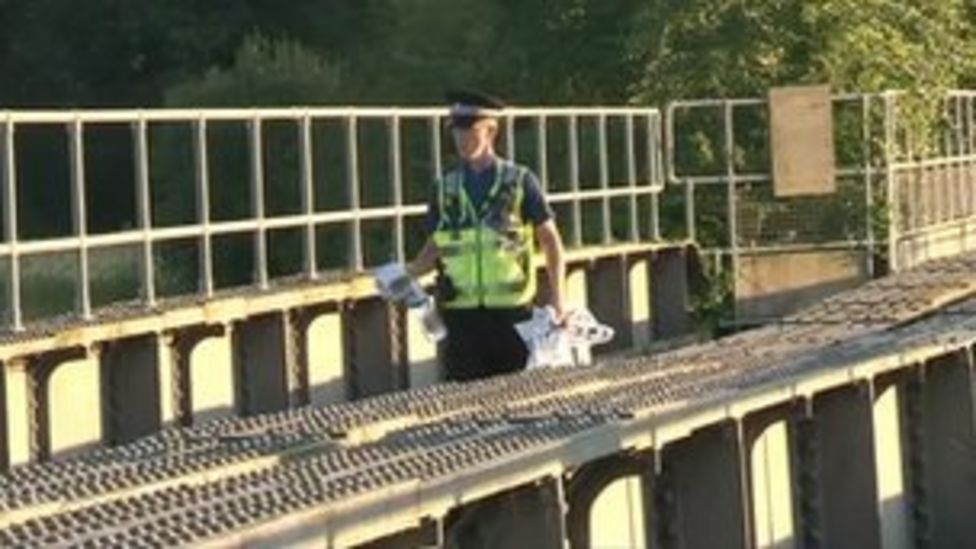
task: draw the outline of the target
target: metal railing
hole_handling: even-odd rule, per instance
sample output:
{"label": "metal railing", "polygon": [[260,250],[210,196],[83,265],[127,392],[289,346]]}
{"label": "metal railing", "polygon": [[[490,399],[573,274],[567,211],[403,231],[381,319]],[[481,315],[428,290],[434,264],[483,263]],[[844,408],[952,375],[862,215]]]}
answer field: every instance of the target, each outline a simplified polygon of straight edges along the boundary
{"label": "metal railing", "polygon": [[[230,287],[268,288],[283,279],[316,279],[324,272],[361,270],[382,261],[405,260],[419,247],[430,186],[455,161],[444,108],[342,108],[189,110],[0,111],[0,164],[3,240],[0,244],[0,294],[11,331],[53,314],[36,304],[54,293],[37,284],[44,277],[57,277],[71,294],[71,307],[56,312],[91,319],[100,308],[125,304],[149,308],[172,296],[212,296]],[[569,247],[667,239],[697,240],[704,253],[735,270],[740,254],[827,249],[864,251],[865,273],[872,273],[875,258],[887,255],[890,267],[899,268],[899,243],[976,217],[976,92],[950,92],[938,119],[919,137],[900,93],[834,95],[837,193],[819,197],[777,198],[772,191],[767,100],[760,98],[677,101],[668,105],[664,118],[657,109],[633,107],[511,108],[502,119],[499,148],[503,155],[530,167],[540,176]],[[132,290],[124,297],[101,295],[112,282],[99,265],[123,265]],[[104,169],[105,160],[90,152],[104,146],[106,128],[125,135],[113,145],[129,159]],[[64,203],[61,221],[41,217],[34,211],[39,203]],[[111,227],[99,226],[106,206],[131,212]],[[59,145],[30,152],[39,131]],[[36,165],[61,166],[39,175]],[[53,172],[62,173],[66,184],[57,185]]]}
{"label": "metal railing", "polygon": [[[976,109],[976,91],[950,91],[934,105],[905,104],[913,99],[908,95],[893,92],[885,95],[886,118],[888,122],[885,135],[886,153],[889,159],[887,171],[891,234],[888,252],[894,269],[909,267],[918,260],[910,250],[902,250],[903,245],[937,238],[938,232],[955,227],[963,228],[976,222]],[[925,108],[934,110],[931,116],[921,122],[910,117],[911,113]]]}
{"label": "metal railing", "polygon": [[[197,284],[186,293],[210,297],[223,288],[215,272],[220,237],[243,236],[251,240],[247,250],[253,273],[247,283],[267,289],[280,275],[269,270],[269,240],[290,230],[302,268],[289,274],[314,279],[330,268],[359,271],[369,266],[367,224],[384,223],[382,260],[405,260],[418,233],[412,224],[423,218],[428,187],[445,171],[451,151],[443,124],[447,111],[442,108],[287,108],[234,110],[0,111],[3,219],[0,261],[6,264],[6,306],[11,330],[21,330],[30,319],[25,316],[24,283],[35,275],[24,270],[26,259],[55,255],[71,257],[74,310],[67,312],[89,320],[103,304],[93,298],[93,254],[126,250],[137,255],[138,295],[131,302],[150,309],[166,296],[159,289],[159,254],[167,243],[191,241],[196,258]],[[656,109],[616,107],[514,108],[504,111],[501,138],[501,153],[536,170],[560,218],[569,246],[661,238],[658,198],[664,187],[660,113]],[[131,182],[135,205],[115,204],[134,213],[121,227],[94,231],[87,150],[99,146],[97,132],[108,127],[129,132],[121,148],[132,152],[132,165],[109,169],[127,184]],[[18,191],[50,188],[46,200],[64,200],[49,180],[24,177],[22,162],[66,164],[70,192],[70,229],[64,234],[25,235],[23,213],[29,211]],[[30,156],[24,132],[53,131],[67,142],[64,158]],[[249,202],[247,214],[215,215],[215,211],[247,194]],[[272,211],[270,201],[297,190],[301,205]],[[247,165],[247,176],[217,178],[213,170],[225,165]],[[228,127],[246,135],[246,146],[235,148],[219,138]],[[175,149],[192,149],[192,171],[181,175]],[[345,248],[343,264],[323,267],[322,254]],[[342,228],[342,243],[321,233],[326,226]],[[321,144],[327,132],[342,134],[337,148]],[[270,148],[297,161],[284,170]],[[166,207],[181,221],[159,221]],[[223,188],[224,200],[214,200],[217,187]],[[367,177],[362,170],[381,173],[381,177]],[[586,224],[598,217],[598,225]]]}
{"label": "metal railing", "polygon": [[[877,134],[883,127],[880,117],[883,101],[879,95],[843,94],[833,96],[835,132],[841,136],[835,173],[840,193],[823,198],[777,198],[773,196],[773,179],[770,170],[768,100],[764,98],[714,99],[676,101],[666,108],[666,143],[669,190],[683,194],[684,226],[689,238],[699,241],[705,254],[729,259],[734,269],[740,254],[810,249],[861,249],[874,252],[878,239],[871,217],[872,209],[879,199],[877,186],[883,173],[878,167]],[[848,213],[853,213],[857,219],[834,220],[826,225],[813,217],[822,217],[822,206],[843,201]],[[719,205],[712,211],[699,211],[705,193],[712,193]],[[678,143],[678,137],[696,136],[697,140]],[[710,227],[712,234],[702,235],[703,227]],[[865,267],[870,272],[873,267],[869,259]]]}
{"label": "metal railing", "polygon": [[[928,258],[931,248],[965,251],[976,223],[976,91],[951,91],[939,100],[891,90],[876,94],[839,94],[832,96],[837,191],[830,195],[803,197],[775,197],[770,167],[768,99],[759,98],[686,100],[670,103],[666,109],[665,138],[668,185],[661,197],[669,204],[679,203],[684,210],[683,227],[673,228],[699,243],[702,253],[711,258],[714,270],[730,269],[734,282],[744,276],[739,267],[740,256],[803,250],[862,250],[865,275],[873,276],[876,264],[883,262],[894,272]],[[947,247],[939,238],[950,238],[961,241]],[[958,229],[944,237],[945,229]]]}

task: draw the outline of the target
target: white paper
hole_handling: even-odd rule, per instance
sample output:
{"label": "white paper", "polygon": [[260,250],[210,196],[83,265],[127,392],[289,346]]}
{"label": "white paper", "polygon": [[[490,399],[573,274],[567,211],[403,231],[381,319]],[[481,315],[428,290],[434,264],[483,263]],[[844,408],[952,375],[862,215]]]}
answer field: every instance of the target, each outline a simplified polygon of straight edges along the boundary
{"label": "white paper", "polygon": [[380,293],[383,298],[395,303],[403,303],[412,308],[424,306],[429,296],[422,287],[412,279],[403,265],[399,263],[388,263],[376,268],[373,272],[375,282]]}
{"label": "white paper", "polygon": [[403,304],[410,308],[419,310],[422,329],[426,338],[433,343],[441,341],[446,335],[446,328],[438,310],[434,298],[427,293],[409,274],[404,266],[399,263],[389,263],[376,268],[373,273],[377,288],[383,298],[391,302]]}
{"label": "white paper", "polygon": [[591,346],[612,340],[614,334],[613,329],[598,322],[589,310],[581,308],[570,311],[562,325],[556,324],[554,312],[551,307],[535,308],[530,319],[514,326],[525,343],[529,353],[527,368],[571,366],[582,366],[591,364]]}

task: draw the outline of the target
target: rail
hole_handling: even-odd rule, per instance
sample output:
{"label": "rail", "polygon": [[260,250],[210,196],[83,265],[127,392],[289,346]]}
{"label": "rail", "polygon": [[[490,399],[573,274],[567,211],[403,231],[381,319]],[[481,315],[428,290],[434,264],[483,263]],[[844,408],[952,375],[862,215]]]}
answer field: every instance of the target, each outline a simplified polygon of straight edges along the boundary
{"label": "rail", "polygon": [[[20,331],[45,307],[28,302],[49,299],[51,292],[24,287],[54,271],[65,271],[74,301],[71,310],[59,312],[90,319],[98,309],[124,300],[150,309],[172,294],[211,297],[229,284],[267,288],[283,275],[316,279],[324,269],[359,270],[383,261],[403,260],[416,250],[429,187],[451,161],[443,108],[300,107],[269,109],[31,111],[0,111],[3,209],[3,240],[0,246],[9,330]],[[503,154],[536,170],[564,224],[569,246],[660,240],[658,197],[664,185],[660,114],[656,109],[633,107],[508,108],[502,117],[501,148]],[[27,229],[47,222],[23,218],[31,212],[23,195],[44,186],[47,200],[58,200],[61,187],[46,171],[39,177],[27,162],[65,166],[70,223],[57,235]],[[101,298],[92,293],[103,277],[99,253],[128,270],[121,276],[136,279],[129,296]],[[126,212],[115,226],[98,229],[92,203],[106,202],[105,187],[125,197],[130,191],[135,204],[107,203]],[[238,265],[250,262],[251,277],[225,276],[217,263],[230,257]],[[90,167],[102,158],[131,152],[132,166]],[[195,283],[175,289],[160,288],[165,277],[186,278],[187,269],[195,270]],[[91,171],[108,172],[117,183],[94,182]],[[128,127],[128,137],[113,140],[103,134]],[[226,242],[244,236],[250,242],[232,249]],[[41,260],[29,265],[33,258],[59,258],[54,267]],[[181,246],[182,255],[167,255],[168,247]],[[62,154],[42,156],[52,146]],[[189,147],[192,161],[179,156]],[[247,208],[238,206],[245,195]]]}

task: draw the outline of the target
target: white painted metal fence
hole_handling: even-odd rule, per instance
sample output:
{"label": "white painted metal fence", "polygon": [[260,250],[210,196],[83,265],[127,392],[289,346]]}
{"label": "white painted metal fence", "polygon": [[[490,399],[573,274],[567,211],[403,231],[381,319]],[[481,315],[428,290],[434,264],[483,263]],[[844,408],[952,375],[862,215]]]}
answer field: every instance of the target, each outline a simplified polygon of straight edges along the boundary
{"label": "white painted metal fence", "polygon": [[918,124],[918,100],[904,94],[891,93],[885,94],[887,175],[891,230],[889,255],[894,269],[905,269],[930,259],[976,249],[976,119],[974,106],[976,91],[953,91],[934,105],[921,105],[936,112],[926,124]]}
{"label": "white painted metal fence", "polygon": [[[841,198],[835,195],[811,198],[773,198],[768,129],[768,101],[764,98],[686,100],[673,102],[667,107],[666,138],[668,165],[668,185],[684,195],[685,223],[693,240],[703,241],[705,253],[731,258],[733,265],[742,253],[759,253],[808,249],[874,249],[879,238],[868,214],[880,196],[876,193],[880,160],[873,149],[872,139],[884,127],[876,115],[882,104],[879,96],[847,94],[833,97],[836,132],[848,131],[848,138],[841,141],[836,170]],[[820,207],[840,199],[845,200],[853,217],[819,225],[812,223],[825,212]],[[712,197],[719,205],[710,210],[699,208],[705,197]],[[686,139],[697,134],[701,136],[692,142]],[[713,234],[703,235],[710,227]]]}
{"label": "white painted metal fence", "polygon": [[[443,108],[283,108],[226,110],[0,111],[3,237],[0,247],[0,294],[11,331],[53,315],[40,304],[57,294],[38,282],[46,277],[59,277],[74,304],[55,313],[89,319],[102,307],[152,308],[172,296],[212,296],[230,287],[266,288],[284,279],[315,279],[327,271],[359,271],[380,261],[407,259],[419,245],[429,186],[452,163],[453,150]],[[881,259],[897,270],[936,256],[976,247],[976,92],[950,92],[938,119],[921,130],[908,95],[897,93],[836,95],[833,99],[837,148],[837,193],[825,197],[776,198],[772,191],[766,98],[673,101],[663,117],[657,109],[634,107],[512,108],[505,112],[501,141],[501,152],[538,172],[570,247],[624,242],[690,239],[736,275],[741,257],[803,250],[847,250],[860,252],[868,277]],[[96,186],[91,174],[106,127],[122,133],[127,160],[106,170],[122,180]],[[36,231],[36,226],[58,225],[48,219],[25,221],[39,201],[66,202],[62,231]],[[125,222],[99,229],[93,203],[131,211]],[[130,295],[97,296],[119,271],[132,282]],[[66,183],[53,182],[27,164],[63,164]],[[62,148],[31,153],[31,134],[45,131]],[[193,279],[184,285],[167,283],[174,269]],[[296,258],[292,267],[280,267],[277,256]],[[292,206],[274,206],[286,196],[295,196]],[[237,277],[229,281],[221,273],[237,269]],[[112,277],[100,265],[115,263]]]}
{"label": "white painted metal fence", "polygon": [[829,195],[775,198],[770,167],[769,107],[767,98],[689,100],[670,103],[665,114],[667,185],[661,200],[672,205],[679,196],[689,237],[699,243],[718,269],[729,269],[736,293],[740,287],[765,283],[744,279],[757,274],[741,267],[743,258],[754,259],[807,250],[849,252],[849,257],[861,257],[863,275],[871,277],[879,264],[889,270],[902,270],[931,259],[976,249],[976,91],[951,91],[941,100],[899,92],[833,95],[833,129],[837,155],[835,167],[837,191]]}
{"label": "white painted metal fence", "polygon": [[[380,223],[389,243],[382,260],[408,258],[411,238],[417,238],[429,185],[443,172],[452,152],[448,133],[443,127],[445,108],[288,108],[243,110],[0,111],[4,238],[0,246],[9,330],[19,330],[39,314],[25,315],[25,284],[52,269],[39,267],[27,273],[24,262],[32,258],[56,256],[70,259],[74,310],[58,312],[92,319],[99,307],[119,304],[93,298],[93,255],[125,251],[138,257],[131,276],[138,281],[138,293],[126,301],[134,307],[155,307],[164,296],[159,287],[159,253],[169,243],[190,241],[196,257],[197,285],[186,293],[209,297],[224,288],[215,275],[215,256],[222,255],[217,239],[243,236],[251,241],[248,254],[254,275],[244,283],[267,289],[280,275],[269,271],[269,241],[289,230],[301,256],[302,268],[284,274],[315,279],[323,270],[321,254],[344,248],[342,270],[361,270],[372,262],[366,254],[368,224]],[[546,187],[571,246],[660,238],[657,198],[664,184],[660,138],[662,118],[654,108],[508,108],[503,119],[502,153],[535,169]],[[131,165],[109,167],[134,185],[134,205],[115,203],[134,212],[124,226],[94,232],[89,202],[113,202],[111,197],[96,196],[87,166],[100,132],[107,128],[130,132],[122,148],[131,151]],[[70,201],[70,229],[63,234],[25,235],[23,191],[51,187],[47,200]],[[31,155],[25,133],[51,131],[57,140],[66,140],[65,154],[41,158],[40,162],[64,162],[68,173],[67,196],[58,196],[60,187],[45,178],[28,179],[18,161],[26,157],[36,164],[40,154]],[[215,201],[215,167],[225,155],[248,167],[245,178],[223,178],[223,199]],[[192,173],[165,176],[172,158],[177,147],[192,150]],[[271,212],[269,200],[298,189],[300,207]],[[214,215],[235,196],[248,196],[249,209],[245,215]],[[162,202],[179,204],[184,212],[180,222],[158,222]],[[236,150],[218,137],[229,127],[246,136],[246,144]],[[298,164],[277,173],[281,155],[293,155]],[[341,141],[323,146],[321,135],[327,131],[340,132]],[[342,196],[341,205],[322,205],[321,193]],[[269,152],[272,130],[283,145]],[[363,171],[382,172],[384,181],[363,176]],[[343,176],[325,181],[322,171]],[[325,228],[341,228],[326,235]]]}

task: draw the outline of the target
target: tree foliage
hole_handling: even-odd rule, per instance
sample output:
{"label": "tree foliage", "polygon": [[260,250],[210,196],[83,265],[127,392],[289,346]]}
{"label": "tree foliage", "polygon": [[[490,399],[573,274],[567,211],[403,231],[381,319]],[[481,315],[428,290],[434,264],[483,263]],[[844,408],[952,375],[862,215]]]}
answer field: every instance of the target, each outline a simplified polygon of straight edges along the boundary
{"label": "tree foliage", "polygon": [[[342,88],[325,90],[308,101],[407,103],[438,101],[444,88],[459,85],[487,88],[522,103],[658,102],[678,97],[756,94],[773,84],[827,82],[839,90],[875,91],[886,88],[943,88],[974,82],[972,30],[976,9],[965,0],[771,0],[760,2],[741,0],[381,0],[295,0],[284,5],[271,0],[148,0],[136,3],[117,0],[91,0],[82,4],[53,0],[1,0],[0,5],[0,103],[10,106],[160,105],[165,91],[235,65],[250,36],[262,36],[276,43],[290,43],[342,70]],[[267,77],[295,78],[278,73]]]}
{"label": "tree foliage", "polygon": [[268,0],[144,0],[136,3],[119,0],[91,0],[81,4],[57,0],[5,0],[0,3],[0,71],[4,85],[0,89],[0,104],[11,106],[89,106],[112,105],[145,106],[161,105],[165,89],[198,78],[212,70],[230,67],[249,36],[258,35],[305,45],[319,55],[347,56],[370,42],[372,32],[381,32],[370,12],[376,0],[333,0],[326,3],[309,0],[293,0],[283,9],[281,3]]}
{"label": "tree foliage", "polygon": [[233,64],[226,68],[212,67],[202,77],[175,85],[165,91],[163,99],[166,106],[181,107],[205,106],[210,107],[246,107],[256,105],[302,105],[314,103],[325,97],[334,97],[340,95],[340,69],[309,50],[295,43],[276,41],[255,35],[246,38],[236,53]]}
{"label": "tree foliage", "polygon": [[648,34],[641,42],[646,49],[647,65],[636,91],[642,99],[656,101],[681,97],[750,95],[761,94],[768,86],[803,83],[829,83],[838,91],[868,92],[889,89],[943,89],[955,86],[973,74],[974,47],[970,39],[972,19],[963,0],[827,0],[816,2],[797,0],[772,0],[765,2],[749,2],[742,0],[696,0],[661,2],[644,16],[659,23],[647,26]]}

